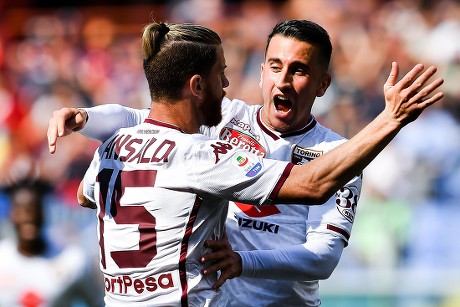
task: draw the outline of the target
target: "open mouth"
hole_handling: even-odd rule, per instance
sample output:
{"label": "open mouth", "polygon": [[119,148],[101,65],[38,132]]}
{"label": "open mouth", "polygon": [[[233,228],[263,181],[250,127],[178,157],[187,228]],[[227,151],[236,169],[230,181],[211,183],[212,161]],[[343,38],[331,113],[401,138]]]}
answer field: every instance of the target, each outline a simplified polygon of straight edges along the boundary
{"label": "open mouth", "polygon": [[277,96],[275,96],[274,99],[274,105],[277,111],[280,112],[287,112],[291,110],[292,108],[292,102],[288,99],[283,97]]}

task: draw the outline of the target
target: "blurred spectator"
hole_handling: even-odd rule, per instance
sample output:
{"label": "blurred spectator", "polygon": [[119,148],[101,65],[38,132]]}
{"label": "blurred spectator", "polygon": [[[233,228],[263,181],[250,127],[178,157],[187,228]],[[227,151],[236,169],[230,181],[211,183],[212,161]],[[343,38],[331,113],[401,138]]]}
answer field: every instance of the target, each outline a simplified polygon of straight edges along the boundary
{"label": "blurred spectator", "polygon": [[13,233],[0,242],[0,306],[70,306],[77,303],[87,306],[100,306],[101,296],[95,296],[95,281],[90,278],[88,255],[81,247],[69,245],[62,248],[56,246],[44,235],[44,229],[46,217],[44,208],[47,194],[50,188],[46,183],[25,178],[6,189],[10,205],[10,217]]}

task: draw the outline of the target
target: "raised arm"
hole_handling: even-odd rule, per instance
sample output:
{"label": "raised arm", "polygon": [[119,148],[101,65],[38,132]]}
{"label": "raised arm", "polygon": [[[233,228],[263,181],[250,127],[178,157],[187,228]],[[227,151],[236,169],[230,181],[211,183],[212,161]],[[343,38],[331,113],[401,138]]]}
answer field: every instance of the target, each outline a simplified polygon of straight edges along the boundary
{"label": "raised arm", "polygon": [[133,126],[140,123],[148,116],[149,110],[145,109],[140,110],[131,108],[116,104],[106,104],[88,108],[64,108],[54,111],[49,123],[47,134],[49,151],[52,155],[56,152],[57,140],[59,137],[63,137],[77,131],[88,138],[95,140],[103,141],[113,134],[118,129],[125,127]]}
{"label": "raised arm", "polygon": [[[397,63],[393,62],[391,72],[384,86],[384,91],[386,103],[385,109],[370,123],[353,138],[326,154],[304,165],[293,167],[291,173],[280,190],[276,202],[291,203],[299,203],[299,198],[304,203],[316,202],[320,204],[324,202],[356,175],[362,172],[367,165],[383,150],[402,128],[414,120],[428,107],[443,98],[443,92],[432,93],[445,81],[441,78],[428,82],[437,69],[432,66],[425,70],[422,64],[417,65],[398,82],[399,68]],[[308,176],[304,175],[308,171]]]}
{"label": "raised arm", "polygon": [[[292,202],[303,196],[306,204],[316,201],[318,205],[324,202],[350,179],[361,172],[395,136],[404,126],[413,121],[429,106],[442,98],[443,93],[436,93],[430,98],[426,98],[443,83],[443,79],[437,79],[425,86],[424,85],[437,70],[432,66],[422,74],[423,66],[417,64],[400,82],[396,83],[398,75],[398,65],[393,62],[391,72],[384,86],[386,107],[378,117],[353,138],[330,152],[302,166],[294,166],[289,177],[286,181],[278,194],[277,203],[286,200]],[[206,241],[206,246],[214,250],[202,256],[201,261],[207,265],[203,271],[204,275],[220,271],[220,277],[212,287],[218,288],[227,280],[241,275],[246,277],[293,280],[315,280],[328,278],[337,265],[345,245],[345,240],[327,233],[315,233],[310,235],[306,243],[273,250],[233,251],[225,236],[221,241],[210,240]]]}

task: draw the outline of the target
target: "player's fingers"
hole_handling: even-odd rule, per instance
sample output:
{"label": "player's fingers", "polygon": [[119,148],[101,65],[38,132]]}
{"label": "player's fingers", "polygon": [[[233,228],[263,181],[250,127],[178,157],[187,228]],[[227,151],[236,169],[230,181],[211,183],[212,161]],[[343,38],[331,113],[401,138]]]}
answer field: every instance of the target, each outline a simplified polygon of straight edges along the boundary
{"label": "player's fingers", "polygon": [[401,90],[406,88],[412,85],[424,68],[424,64],[417,64],[398,82],[394,85]]}
{"label": "player's fingers", "polygon": [[223,274],[221,274],[217,280],[212,287],[214,289],[218,289],[229,279],[231,279],[231,277],[226,276]]}
{"label": "player's fingers", "polygon": [[[408,86],[407,90],[408,90],[410,95],[414,95],[423,91],[422,88],[428,80],[436,73],[437,69],[436,67],[432,66],[426,70],[417,78],[413,81],[413,83]],[[426,94],[426,90],[422,92],[425,92]],[[439,83],[438,86],[440,85]]]}
{"label": "player's fingers", "polygon": [[213,240],[206,240],[204,244],[206,246],[204,247],[210,248],[214,250],[219,249],[222,245],[223,244],[219,241]]}
{"label": "player's fingers", "polygon": [[56,125],[57,133],[58,137],[61,137],[65,135],[66,123],[67,119],[72,118],[70,117],[75,116],[71,111],[69,108],[63,108],[59,110],[58,110],[53,113],[53,117],[55,121]]}
{"label": "player's fingers", "polygon": [[215,251],[204,254],[201,258],[201,262],[204,263],[212,261],[216,261],[225,258],[227,254],[225,252],[219,251]]}
{"label": "player's fingers", "polygon": [[434,66],[430,66],[429,68],[424,71],[422,75],[419,76],[416,81],[417,82],[424,84],[437,72],[437,68]]}
{"label": "player's fingers", "polygon": [[224,269],[228,264],[223,261],[218,261],[204,268],[203,267],[202,273],[205,275],[212,274]]}
{"label": "player's fingers", "polygon": [[425,100],[419,103],[418,105],[420,109],[424,109],[435,103],[440,100],[444,97],[444,93],[440,92],[438,93],[437,93],[428,99]]}
{"label": "player's fingers", "polygon": [[65,124],[67,117],[71,116],[71,114],[67,108],[62,108],[62,109],[54,111],[52,116],[49,121],[47,133],[49,151],[51,154],[55,153],[56,149],[57,138],[64,135],[65,131]]}
{"label": "player's fingers", "polygon": [[228,265],[226,268],[221,270],[221,273],[218,279],[214,285],[213,286],[214,289],[216,289],[222,286],[225,281],[229,279],[232,279],[239,276],[241,273],[237,266]]}
{"label": "player's fingers", "polygon": [[444,82],[444,79],[442,78],[438,78],[426,86],[420,92],[426,96],[430,94],[435,90],[439,88]]}
{"label": "player's fingers", "polygon": [[49,121],[48,129],[47,131],[47,135],[49,151],[52,154],[54,154],[56,150],[56,143],[58,135],[57,130],[57,126],[55,121],[52,117]]}
{"label": "player's fingers", "polygon": [[231,247],[227,241],[223,240],[218,240],[220,241],[214,240],[206,240],[205,243],[205,247],[210,248],[213,252],[217,252],[220,251],[225,252],[232,251]]}
{"label": "player's fingers", "polygon": [[223,274],[221,274],[218,279],[213,285],[213,289],[219,289],[229,278]]}
{"label": "player's fingers", "polygon": [[216,272],[221,271],[221,274],[228,274],[228,272],[230,272],[237,271],[236,267],[232,268],[233,265],[238,265],[232,262],[231,258],[227,257],[220,257],[219,260],[215,261],[206,262],[207,265],[202,269],[202,273],[205,275],[216,273]]}
{"label": "player's fingers", "polygon": [[[411,92],[414,101],[418,103],[420,103],[424,100],[426,100],[426,97],[430,95],[431,93],[442,85],[444,81],[442,78],[438,78],[421,89],[417,86],[411,89],[412,93]],[[426,82],[426,81],[427,80],[423,81]]]}
{"label": "player's fingers", "polygon": [[393,86],[396,84],[399,72],[399,67],[397,63],[396,62],[392,62],[391,70],[386,82],[385,83],[384,85],[386,89],[387,88]]}

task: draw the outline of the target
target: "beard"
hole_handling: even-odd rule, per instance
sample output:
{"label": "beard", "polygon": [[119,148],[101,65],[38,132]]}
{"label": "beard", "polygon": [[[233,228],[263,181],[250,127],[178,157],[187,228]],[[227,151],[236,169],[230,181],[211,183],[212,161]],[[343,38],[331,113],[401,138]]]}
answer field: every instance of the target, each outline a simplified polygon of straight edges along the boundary
{"label": "beard", "polygon": [[211,93],[207,92],[204,102],[202,105],[202,113],[204,117],[204,125],[210,127],[218,125],[222,120],[222,97],[217,97]]}

